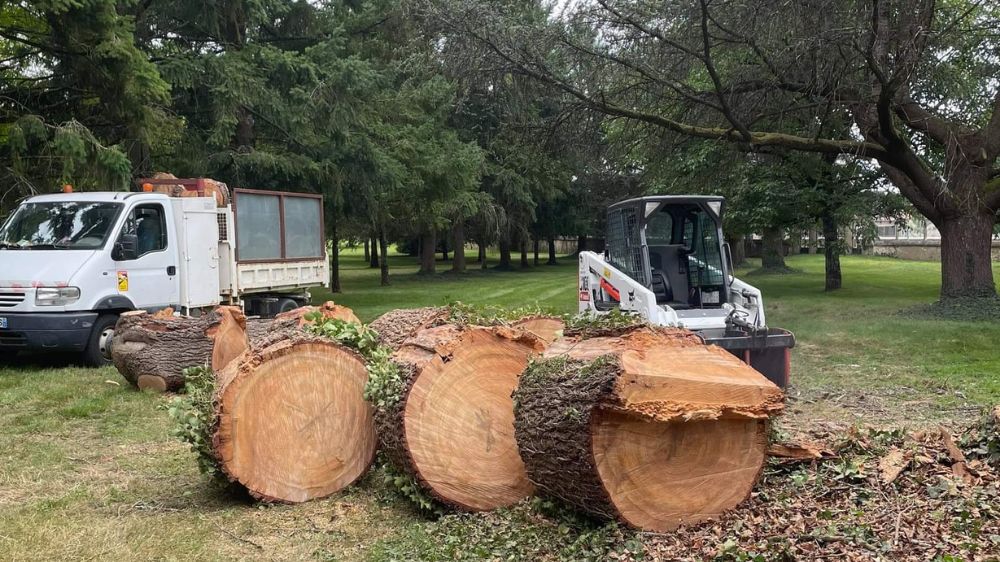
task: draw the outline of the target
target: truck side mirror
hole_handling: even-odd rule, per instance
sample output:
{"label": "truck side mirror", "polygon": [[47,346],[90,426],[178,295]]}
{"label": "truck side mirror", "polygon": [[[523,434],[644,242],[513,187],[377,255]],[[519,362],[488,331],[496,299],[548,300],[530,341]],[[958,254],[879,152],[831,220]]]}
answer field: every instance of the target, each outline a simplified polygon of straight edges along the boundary
{"label": "truck side mirror", "polygon": [[730,244],[726,241],[723,245],[729,284],[732,284],[735,279],[735,275]]}
{"label": "truck side mirror", "polygon": [[116,261],[124,261],[133,260],[138,258],[138,236],[135,234],[125,234],[123,233],[116,242],[112,251],[112,259]]}

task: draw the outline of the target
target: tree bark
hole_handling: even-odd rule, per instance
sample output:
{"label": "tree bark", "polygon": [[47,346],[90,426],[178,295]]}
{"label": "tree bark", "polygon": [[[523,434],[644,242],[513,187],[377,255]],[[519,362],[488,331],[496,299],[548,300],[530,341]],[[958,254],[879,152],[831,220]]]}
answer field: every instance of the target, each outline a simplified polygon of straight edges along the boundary
{"label": "tree bark", "polygon": [[824,239],[825,283],[825,291],[832,291],[840,289],[842,285],[842,279],[840,257],[842,250],[842,246],[838,232],[838,225],[830,209],[824,209],[821,217]]}
{"label": "tree bark", "polygon": [[[364,359],[355,351],[329,339],[311,335],[301,331],[270,338],[260,343],[249,342],[245,350],[216,371],[215,410],[212,422],[211,456],[219,470],[229,481],[243,487],[255,498],[265,501],[295,503],[328,496],[343,489],[363,476],[374,460],[377,443],[372,408],[364,398],[367,373]],[[238,328],[229,329],[229,349],[218,356],[233,354]]]}
{"label": "tree bark", "polygon": [[404,377],[404,390],[395,402],[376,407],[375,420],[383,450],[396,469],[413,477],[419,486],[444,505],[467,511],[489,510],[514,504],[531,495],[534,489],[527,477],[514,440],[512,393],[530,357],[544,349],[546,343],[530,333],[507,327],[470,327],[446,323],[421,330],[403,343],[391,357]]}
{"label": "tree bark", "polygon": [[496,269],[507,270],[512,269],[511,256],[511,243],[509,239],[502,238],[499,242],[500,259]]}
{"label": "tree bark", "polygon": [[370,247],[370,239],[366,237],[363,243],[364,251],[364,261],[370,264],[371,260]]}
{"label": "tree bark", "polygon": [[556,256],[555,239],[555,235],[549,235],[547,239],[548,249],[548,258],[547,265],[556,265],[558,264]]}
{"label": "tree bark", "polygon": [[443,260],[448,262],[448,255],[449,251],[448,246],[448,237],[446,236],[442,242],[442,247],[441,251]]}
{"label": "tree bark", "polygon": [[335,219],[331,228],[331,244],[330,267],[330,289],[332,293],[342,293],[340,274],[340,264],[339,243],[340,241]]}
{"label": "tree bark", "polygon": [[431,228],[420,235],[420,265],[419,274],[433,274],[436,270],[435,262],[436,254],[436,232]]}
{"label": "tree bark", "polygon": [[480,241],[477,245],[478,253],[477,258],[480,265],[480,268],[484,270],[487,269],[486,245]]}
{"label": "tree bark", "polygon": [[457,221],[452,229],[453,249],[453,258],[452,271],[460,273],[466,270],[465,242],[464,225],[461,221]]}
{"label": "tree bark", "polygon": [[380,229],[379,234],[379,242],[380,254],[379,258],[380,262],[380,282],[381,286],[386,286],[390,285],[389,274],[389,268],[387,259],[388,245],[386,233],[384,229]]}
{"label": "tree bark", "polygon": [[540,263],[539,255],[540,251],[540,241],[536,236],[533,240],[533,265],[537,267]]}
{"label": "tree bark", "polygon": [[[134,311],[123,314],[116,326],[112,349],[112,359],[120,374],[133,385],[142,390],[147,389],[162,392],[179,391],[184,385],[183,369],[210,364],[214,347],[218,347],[217,334],[224,315],[236,307],[221,306],[199,317],[183,317]],[[324,316],[361,324],[349,308],[328,302],[319,307],[302,307],[279,315],[272,319],[254,319],[243,324],[252,342],[259,342],[272,335],[300,331],[305,321],[303,317],[307,312],[320,311]]]}
{"label": "tree bark", "polygon": [[809,238],[808,253],[813,255],[818,253],[818,234],[817,230],[814,225],[813,227],[810,227],[808,232]]}
{"label": "tree bark", "polygon": [[[766,461],[768,419],[783,409],[783,395],[779,388],[723,349],[704,345],[696,335],[687,331],[633,327],[590,337],[577,334],[559,339],[528,367],[514,393],[516,440],[529,477],[544,494],[560,499],[598,517],[612,518],[639,529],[660,532],[714,518],[748,498]],[[697,482],[697,493],[691,493],[693,482]]]}
{"label": "tree bark", "polygon": [[524,269],[528,268],[530,264],[528,254],[528,248],[527,239],[524,237],[522,237],[519,242],[520,258],[520,268]]}
{"label": "tree bark", "polygon": [[732,262],[734,267],[741,267],[746,264],[746,259],[745,236],[740,235],[737,235],[726,238],[730,246]]}
{"label": "tree bark", "polygon": [[945,301],[961,298],[980,298],[996,296],[996,288],[993,276],[991,252],[993,229],[996,220],[994,215],[975,211],[968,211],[960,215],[945,217],[937,223],[941,236],[941,270],[942,274],[941,299]]}
{"label": "tree bark", "polygon": [[762,268],[780,270],[786,269],[785,261],[784,257],[785,253],[784,246],[784,235],[782,230],[778,228],[768,228],[764,230],[762,237]]}
{"label": "tree bark", "polygon": [[369,262],[369,268],[380,268],[379,247],[379,241],[377,235],[371,238],[370,247],[371,245],[371,254]]}

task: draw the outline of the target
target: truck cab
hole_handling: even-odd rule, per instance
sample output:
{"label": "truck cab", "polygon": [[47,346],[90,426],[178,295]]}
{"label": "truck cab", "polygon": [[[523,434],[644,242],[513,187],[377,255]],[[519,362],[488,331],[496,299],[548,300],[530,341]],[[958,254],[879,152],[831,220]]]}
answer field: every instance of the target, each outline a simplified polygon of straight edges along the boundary
{"label": "truck cab", "polygon": [[[309,298],[307,287],[327,284],[327,267],[322,232],[311,229],[306,243],[308,258],[285,259],[285,236],[280,236],[282,256],[251,256],[244,265],[237,261],[238,250],[229,233],[237,233],[232,205],[218,206],[215,197],[175,197],[153,192],[82,192],[33,196],[23,201],[0,228],[0,355],[26,350],[51,350],[79,352],[85,364],[97,366],[109,363],[111,340],[119,314],[132,310],[158,311],[169,307],[181,314],[199,314],[202,309],[224,302],[257,310],[274,301],[287,308],[304,304]],[[285,217],[270,217],[282,207],[249,216],[248,220],[262,216],[278,227]],[[310,214],[322,213],[318,196],[311,196],[316,203],[307,207]],[[255,203],[255,192],[246,189],[246,200]]]}
{"label": "truck cab", "polygon": [[721,223],[726,201],[721,196],[649,196],[622,201],[607,208],[606,253],[581,252],[579,274],[579,310],[584,313],[605,314],[615,309],[639,314],[654,325],[679,327],[695,331],[708,343],[719,345],[745,361],[781,387],[786,386],[789,374],[789,349],[795,344],[791,332],[766,326],[763,296],[758,289],[735,277],[728,247],[723,236]]}

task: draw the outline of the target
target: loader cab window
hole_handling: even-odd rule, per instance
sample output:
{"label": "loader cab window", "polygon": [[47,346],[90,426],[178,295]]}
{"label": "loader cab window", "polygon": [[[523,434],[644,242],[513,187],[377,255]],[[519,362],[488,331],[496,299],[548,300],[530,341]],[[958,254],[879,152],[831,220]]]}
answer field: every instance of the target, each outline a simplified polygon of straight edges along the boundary
{"label": "loader cab window", "polygon": [[165,250],[167,246],[167,227],[163,207],[159,204],[143,204],[135,207],[127,218],[121,234],[135,234],[138,240],[137,249],[138,258],[153,252]]}
{"label": "loader cab window", "polygon": [[645,236],[649,253],[650,287],[656,296],[658,302],[678,309],[707,306],[717,306],[724,302],[724,281],[721,249],[716,222],[699,204],[668,204],[646,218]]}

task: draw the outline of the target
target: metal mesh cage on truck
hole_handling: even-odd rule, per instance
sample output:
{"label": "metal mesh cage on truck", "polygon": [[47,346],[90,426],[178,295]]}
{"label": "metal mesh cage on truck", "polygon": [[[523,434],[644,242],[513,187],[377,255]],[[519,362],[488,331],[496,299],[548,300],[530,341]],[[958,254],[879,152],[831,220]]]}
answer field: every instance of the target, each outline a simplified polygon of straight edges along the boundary
{"label": "metal mesh cage on truck", "polygon": [[639,209],[631,205],[610,210],[608,214],[608,221],[606,247],[609,262],[615,267],[630,277],[648,285],[644,272],[641,235],[639,228]]}

